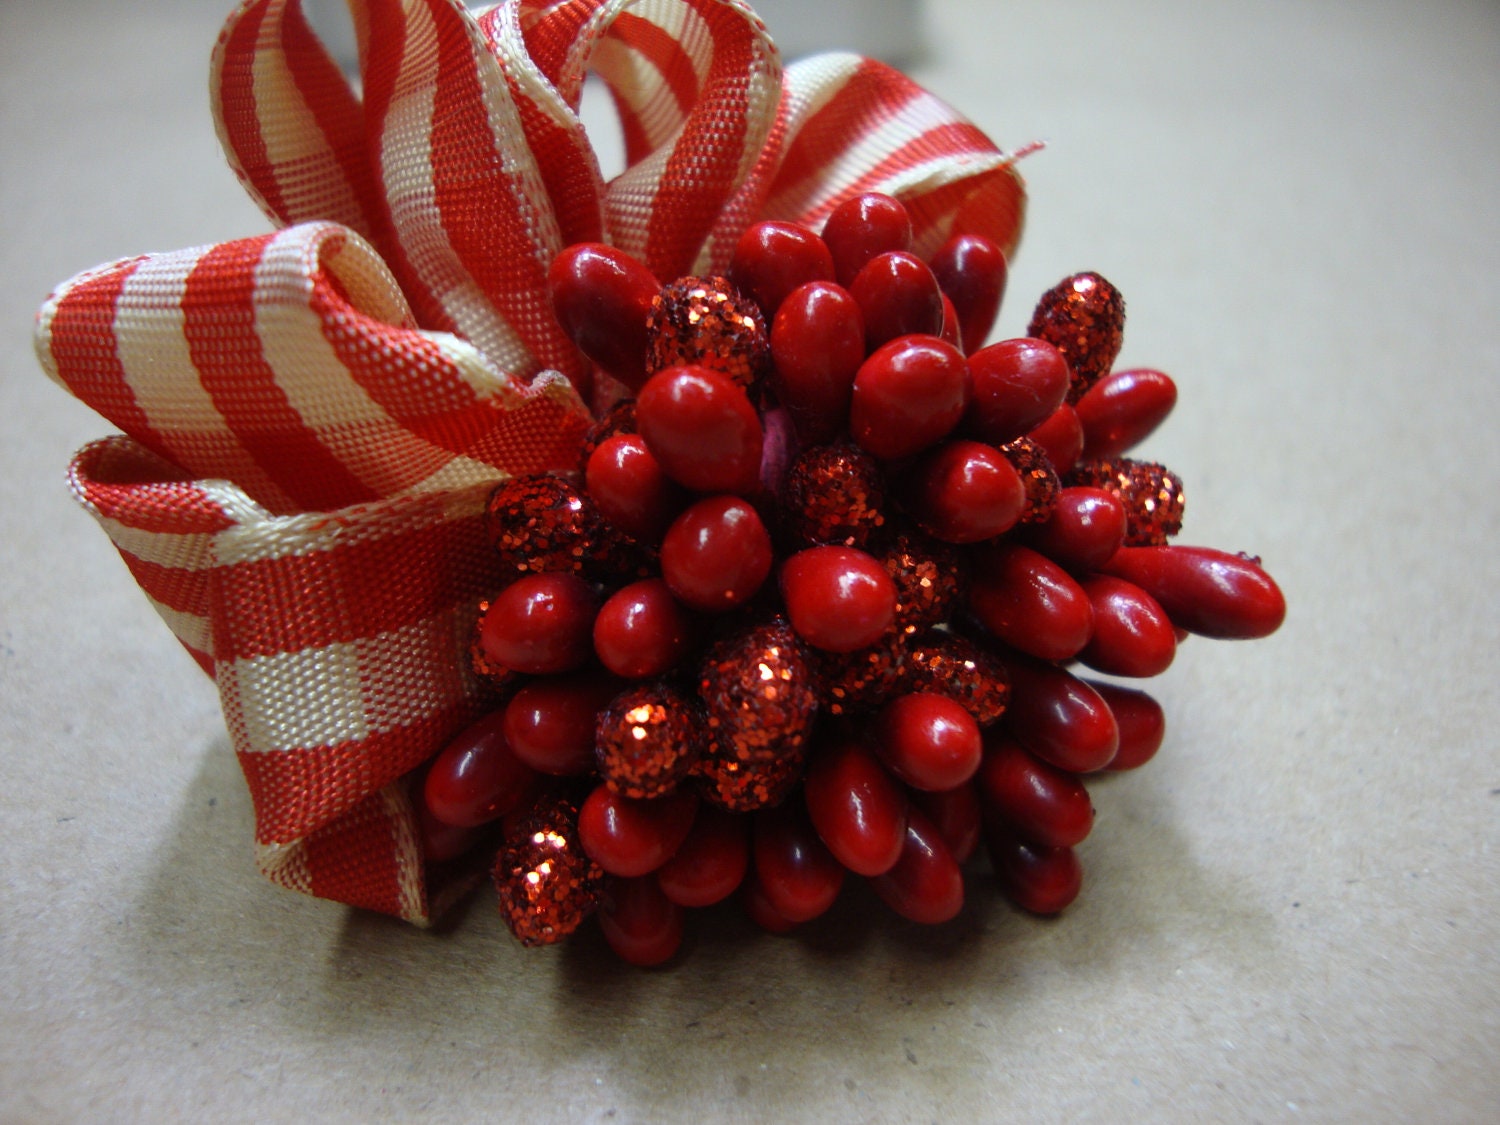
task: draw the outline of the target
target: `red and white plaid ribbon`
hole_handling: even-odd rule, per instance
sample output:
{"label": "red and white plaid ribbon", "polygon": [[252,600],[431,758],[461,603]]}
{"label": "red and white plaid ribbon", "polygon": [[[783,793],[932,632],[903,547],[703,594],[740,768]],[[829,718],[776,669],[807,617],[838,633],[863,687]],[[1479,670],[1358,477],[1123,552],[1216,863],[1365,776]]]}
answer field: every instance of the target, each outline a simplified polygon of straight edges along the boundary
{"label": "red and white plaid ribbon", "polygon": [[[72,278],[38,313],[37,349],[46,372],[126,432],[82,449],[70,469],[74,492],[105,529],[160,615],[215,681],[255,807],[261,870],[283,886],[425,923],[433,911],[403,777],[432,755],[484,705],[463,655],[477,600],[503,581],[481,531],[484,497],[509,473],[572,467],[589,414],[578,392],[591,374],[550,313],[544,275],[555,253],[575,241],[607,241],[639,257],[662,279],[724,269],[739,234],[754,220],[777,217],[818,227],[837,203],[866,190],[897,195],[913,214],[919,253],[931,252],[955,229],[983,233],[1012,251],[1020,232],[1025,193],[1008,157],[948,106],[884,64],[850,55],[822,55],[784,69],[763,24],[740,0],[512,0],[472,16],[457,0],[348,0],[361,50],[358,94],[309,29],[297,0],[248,0],[229,18],[213,57],[211,94],[219,132],[233,169],[279,229],[271,235],[112,263]],[[577,114],[586,72],[607,83],[622,118],[628,168],[606,184]]]}

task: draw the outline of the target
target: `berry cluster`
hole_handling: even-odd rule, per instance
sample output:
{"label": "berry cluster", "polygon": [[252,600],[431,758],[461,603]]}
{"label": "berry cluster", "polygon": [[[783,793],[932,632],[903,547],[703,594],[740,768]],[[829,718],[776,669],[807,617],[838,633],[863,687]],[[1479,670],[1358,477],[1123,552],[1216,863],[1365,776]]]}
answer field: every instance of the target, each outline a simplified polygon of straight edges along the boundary
{"label": "berry cluster", "polygon": [[1028,911],[1057,913],[1079,893],[1076,852],[1095,816],[1083,776],[1142,765],[1162,742],[1163,711],[1147,693],[1075,676],[1072,662],[1111,676],[1148,677],[1166,669],[1184,635],[1263,637],[1281,623],[1283,598],[1254,558],[1166,543],[1182,524],[1182,483],[1162,466],[1122,456],[1161,422],[1176,401],[1172,380],[1153,370],[1111,372],[1125,322],[1121,295],[1098,274],[1071,276],[1042,297],[1026,337],[983,346],[1001,304],[1007,262],[989,239],[957,234],[927,262],[911,253],[912,222],[896,199],[866,194],[833,211],[821,236],[788,223],[761,222],[741,238],[726,277],[680,278],[663,287],[641,264],[604,245],[575,245],[555,261],[550,278],[557,317],[599,370],[595,401],[617,400],[590,431],[577,473],[515,478],[496,489],[488,509],[490,537],[514,579],[482,606],[472,648],[475,671],[494,684],[504,705],[460,736],[427,768],[420,805],[428,860],[448,861],[488,839],[503,916],[524,944],[558,941],[596,911],[609,944],[628,962],[658,964],[678,949],[685,910],[739,896],[763,927],[782,932],[829,909],[849,872],[863,877],[896,913],[925,924],[948,921],[963,905],[963,868],[983,838],[1003,891]]}

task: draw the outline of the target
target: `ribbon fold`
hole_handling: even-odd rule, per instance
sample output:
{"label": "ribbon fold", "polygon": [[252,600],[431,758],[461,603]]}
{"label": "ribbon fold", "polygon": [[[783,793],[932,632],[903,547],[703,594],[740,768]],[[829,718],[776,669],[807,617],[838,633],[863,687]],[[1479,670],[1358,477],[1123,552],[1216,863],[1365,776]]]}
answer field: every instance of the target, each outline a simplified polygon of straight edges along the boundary
{"label": "ribbon fold", "polygon": [[[233,744],[253,795],[261,871],[283,886],[425,923],[434,911],[403,780],[485,706],[464,655],[477,600],[504,582],[481,529],[485,496],[507,474],[571,468],[590,414],[579,392],[592,373],[552,316],[544,278],[553,256],[574,241],[607,241],[640,258],[662,279],[724,270],[742,231],[763,218],[820,227],[839,202],[869,190],[900,197],[913,216],[917,253],[931,253],[955,230],[988,235],[1010,254],[1020,235],[1025,193],[1012,161],[955,111],[885,64],[840,53],[783,66],[763,23],[741,0],[512,0],[471,15],[458,0],[348,0],[360,48],[358,91],[331,59],[293,0],[247,0],[229,17],[212,57],[210,98],[229,164],[278,229],[270,235],[111,263],[64,282],[38,313],[36,346],[44,371],[125,432],[84,447],[70,467],[73,492],[102,525],[159,614],[218,686]],[[587,73],[611,90],[626,142],[627,170],[606,184],[577,113]]]}

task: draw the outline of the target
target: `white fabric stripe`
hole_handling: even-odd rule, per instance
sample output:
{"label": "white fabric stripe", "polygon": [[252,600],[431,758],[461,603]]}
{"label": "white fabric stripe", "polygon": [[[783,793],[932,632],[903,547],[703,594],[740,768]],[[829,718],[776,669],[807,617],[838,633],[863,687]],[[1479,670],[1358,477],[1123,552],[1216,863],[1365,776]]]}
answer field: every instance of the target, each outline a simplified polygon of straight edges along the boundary
{"label": "white fabric stripe", "polygon": [[212,655],[211,625],[208,617],[183,612],[171,608],[153,598],[148,593],[147,601],[181,642],[198,651]]}
{"label": "white fabric stripe", "polygon": [[422,905],[420,873],[421,869],[421,855],[415,832],[415,814],[401,784],[397,782],[386,786],[380,793],[381,801],[392,830],[396,865],[400,916],[406,921],[419,922],[425,920]]}
{"label": "white fabric stripe", "polygon": [[306,894],[312,894],[312,879],[306,860],[305,846],[301,840],[280,844],[256,844],[256,866],[263,877],[276,884]]}
{"label": "white fabric stripe", "polygon": [[517,334],[508,326],[460,262],[445,231],[437,205],[430,146],[435,94],[426,82],[437,65],[436,30],[424,7],[417,5],[408,9],[407,30],[396,88],[381,139],[381,174],[394,225],[416,274],[461,331],[500,370],[527,377],[539,366]]}
{"label": "white fabric stripe", "polygon": [[215,536],[211,533],[175,533],[151,531],[129,526],[115,519],[96,515],[97,521],[115,546],[148,563],[174,570],[191,571],[206,570],[214,565],[213,550]]}
{"label": "white fabric stripe", "polygon": [[252,67],[252,95],[261,137],[273,177],[288,215],[333,219],[362,230],[368,222],[355,190],[346,178],[311,109],[303,99],[281,45],[281,32],[287,4],[282,0],[274,4],[260,25]]}
{"label": "white fabric stripe", "polygon": [[151,428],[163,439],[168,456],[182,464],[217,464],[278,507],[294,507],[290,497],[268,476],[234,434],[200,382],[185,333],[186,317],[181,305],[189,276],[210,248],[196,248],[148,257],[126,280],[117,303],[114,330],[118,358],[126,380]]}

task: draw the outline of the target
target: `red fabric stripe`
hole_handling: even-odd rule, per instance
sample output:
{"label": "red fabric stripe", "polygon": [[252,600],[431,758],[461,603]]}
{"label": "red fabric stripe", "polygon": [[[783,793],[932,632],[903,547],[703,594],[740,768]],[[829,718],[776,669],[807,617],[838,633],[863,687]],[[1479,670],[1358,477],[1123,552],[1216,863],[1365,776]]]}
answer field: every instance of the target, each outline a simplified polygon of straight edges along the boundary
{"label": "red fabric stripe", "polygon": [[103,517],[142,531],[186,534],[218,532],[235,524],[182,469],[126,437],[105,438],[82,448],[74,459],[69,472],[76,492]]}
{"label": "red fabric stripe", "polygon": [[[395,825],[382,795],[377,792],[343,816],[305,839],[301,845],[309,874],[312,895],[392,915],[402,914],[401,873]],[[426,888],[422,892],[422,914],[426,914]]]}
{"label": "red fabric stripe", "polygon": [[716,5],[704,12],[714,47],[708,79],[684,131],[669,158],[653,202],[647,237],[646,262],[659,277],[677,277],[687,272],[733,190],[738,186],[735,177],[743,154],[749,123],[746,117],[746,76],[755,56],[750,32],[740,12]]}
{"label": "red fabric stripe", "polygon": [[583,436],[592,421],[583,410],[572,410],[552,400],[543,400],[503,413],[497,411],[492,425],[483,438],[468,451],[468,455],[512,474],[574,469]]}
{"label": "red fabric stripe", "polygon": [[260,108],[254,94],[254,66],[261,29],[270,5],[270,0],[262,0],[243,9],[226,31],[222,46],[223,58],[219,89],[220,113],[227,145],[237,159],[243,176],[259,196],[267,212],[282,223],[288,222],[285,203],[278,186],[274,168],[269,160],[260,127]]}
{"label": "red fabric stripe", "polygon": [[950,233],[959,231],[986,236],[995,241],[1007,256],[1012,254],[1018,242],[1024,214],[1024,188],[1011,166],[1004,165],[987,172],[957,181],[907,200],[906,204],[913,221],[914,243],[920,253],[932,253]]}
{"label": "red fabric stripe", "polygon": [[572,0],[566,3],[555,3],[550,0],[524,0],[520,16],[522,36],[529,55],[549,81],[556,85],[583,26],[606,0]]}
{"label": "red fabric stripe", "polygon": [[188,277],[181,304],[185,319],[184,332],[192,361],[204,389],[230,429],[266,474],[289,496],[298,510],[323,510],[376,499],[378,494],[353,475],[322,443],[288,401],[270,366],[264,361],[255,325],[255,269],[271,236],[218,245],[205,253]]}
{"label": "red fabric stripe", "polygon": [[565,244],[603,241],[603,217],[593,166],[580,149],[574,134],[558,124],[530,99],[513,90],[530,150],[535,156]]}
{"label": "red fabric stripe", "polygon": [[77,283],[60,297],[50,320],[50,351],[59,376],[78,398],[160,456],[169,460],[167,443],[154,427],[135,395],[119,357],[115,328],[117,306],[127,281],[144,259],[137,258]]}
{"label": "red fabric stripe", "polygon": [[[699,98],[698,78],[692,59],[683,49],[678,40],[656,24],[625,11],[612,22],[608,36],[617,39],[649,61],[657,70],[660,80],[674,96],[680,117],[686,118]],[[628,112],[622,108],[622,121],[627,115],[634,120],[634,127],[626,132],[626,159],[628,164],[633,164],[648,156],[658,141],[646,135],[644,126],[632,107]],[[617,94],[617,103],[626,101]],[[719,45],[715,36],[715,51]],[[711,70],[710,83],[714,76]]]}
{"label": "red fabric stripe", "polygon": [[555,367],[566,372],[581,368],[580,356],[564,336],[545,301],[547,267],[537,256],[535,220],[519,197],[519,187],[505,173],[500,154],[496,152],[467,19],[441,0],[427,0],[437,27],[439,56],[430,145],[435,200],[450,244],[459,261],[514,332],[523,340],[541,367]]}
{"label": "red fabric stripe", "polygon": [[479,713],[477,701],[461,698],[410,724],[329,746],[306,749],[238,752],[237,758],[248,784],[256,815],[256,838],[258,843],[285,843],[306,836],[342,814],[421,763]]}
{"label": "red fabric stripe", "polygon": [[217,659],[224,661],[295,652],[358,640],[417,623],[503,585],[500,569],[484,538],[482,517],[473,517],[359,540],[337,548],[220,567],[214,574],[217,590],[212,621]]}
{"label": "red fabric stripe", "polygon": [[147,561],[117,545],[117,549],[133,577],[145,593],[158,603],[178,612],[207,617],[211,607],[209,571],[203,570],[184,570]]}

